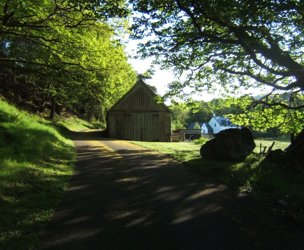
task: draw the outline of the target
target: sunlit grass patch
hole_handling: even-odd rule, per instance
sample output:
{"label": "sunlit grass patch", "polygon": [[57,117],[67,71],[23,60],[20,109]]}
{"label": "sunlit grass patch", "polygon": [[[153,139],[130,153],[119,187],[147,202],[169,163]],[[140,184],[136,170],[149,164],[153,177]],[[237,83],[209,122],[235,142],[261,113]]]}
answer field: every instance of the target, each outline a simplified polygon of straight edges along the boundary
{"label": "sunlit grass patch", "polygon": [[61,116],[62,117],[56,117],[56,119],[51,123],[56,127],[60,129],[67,130],[74,132],[84,131],[94,129],[103,129],[105,128],[105,124],[99,121],[95,121],[89,122],[74,116],[69,116],[65,117]]}
{"label": "sunlit grass patch", "polygon": [[57,204],[62,197],[67,182],[72,173],[75,156],[74,146],[72,142],[66,139],[55,129],[42,119],[25,112],[21,112],[14,107],[1,100],[0,101],[0,208],[0,249],[33,249],[41,236],[48,220],[53,213]]}
{"label": "sunlit grass patch", "polygon": [[61,126],[70,130],[71,131],[82,131],[90,129],[93,129],[94,127],[92,124],[84,120],[74,117],[70,116],[72,117],[57,117],[56,121],[55,119],[55,124]]}
{"label": "sunlit grass patch", "polygon": [[255,139],[256,146],[254,150],[254,152],[259,153],[266,147],[266,150],[271,146],[274,141],[274,143],[273,150],[277,149],[281,149],[283,150],[289,146],[290,142],[286,141],[283,141],[275,139]]}
{"label": "sunlit grass patch", "polygon": [[140,145],[147,148],[167,154],[173,157],[179,161],[183,162],[194,159],[200,158],[200,154],[199,152],[201,145],[197,145],[189,142],[149,142],[137,141],[133,141],[132,143]]}

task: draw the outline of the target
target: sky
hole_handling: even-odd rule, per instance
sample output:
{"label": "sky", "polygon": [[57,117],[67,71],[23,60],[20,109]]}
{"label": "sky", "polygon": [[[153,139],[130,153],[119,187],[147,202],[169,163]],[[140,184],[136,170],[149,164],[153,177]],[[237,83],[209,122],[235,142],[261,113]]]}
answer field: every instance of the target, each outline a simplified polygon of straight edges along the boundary
{"label": "sky", "polygon": [[[155,73],[151,79],[146,79],[146,83],[156,87],[157,91],[157,94],[161,95],[161,96],[165,94],[168,89],[168,84],[173,81],[178,79],[174,75],[173,71],[167,70],[161,70],[159,67],[157,68],[154,67]],[[137,56],[136,47],[138,42],[133,40],[128,40],[126,47],[126,52],[129,56],[129,62],[133,67],[135,71],[139,73],[143,73],[148,70],[151,66],[153,58],[143,59],[135,59],[134,56]],[[198,93],[190,97],[194,100],[203,101],[209,101],[215,98],[223,97],[226,93],[220,89],[215,92],[211,93],[204,92]],[[239,91],[234,93],[237,97],[243,94],[260,95],[271,90],[267,89],[256,89],[258,88],[242,89],[242,87]]]}
{"label": "sky", "polygon": [[[153,79],[146,80],[147,83],[151,85],[156,87],[158,94],[163,95],[165,94],[168,89],[168,83],[169,83],[175,80],[173,72],[158,69],[155,69],[155,73],[152,78]],[[129,62],[133,67],[137,73],[143,73],[148,70],[151,66],[153,58],[143,59],[136,59],[133,57],[137,55],[136,50],[137,42],[133,40],[129,40],[126,46],[126,51],[130,58],[129,57]]]}
{"label": "sky", "polygon": [[[147,78],[146,83],[156,87],[157,91],[157,94],[162,95],[164,95],[168,89],[168,84],[173,81],[178,79],[174,76],[174,75],[173,71],[167,70],[163,70],[158,67],[156,69],[154,66],[155,73],[152,78],[153,79],[148,79]],[[147,59],[134,59],[134,55],[135,57],[137,55],[136,50],[137,42],[133,40],[129,40],[127,44],[126,45],[126,51],[130,58],[129,59],[129,63],[132,65],[136,72],[141,73],[143,73],[148,70],[151,66],[153,58],[152,57]],[[217,96],[206,93],[199,93],[202,95],[193,96],[193,99],[198,100],[209,101],[219,96]]]}

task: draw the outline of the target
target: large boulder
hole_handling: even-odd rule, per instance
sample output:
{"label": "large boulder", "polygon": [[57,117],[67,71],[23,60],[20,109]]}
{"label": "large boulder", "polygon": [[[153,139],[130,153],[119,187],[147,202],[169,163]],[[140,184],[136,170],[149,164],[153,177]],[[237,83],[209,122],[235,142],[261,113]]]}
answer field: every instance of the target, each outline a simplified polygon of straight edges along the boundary
{"label": "large boulder", "polygon": [[285,168],[295,170],[301,171],[303,174],[304,168],[304,128],[297,136],[295,139],[284,151],[279,149],[270,152],[266,156],[264,160],[265,161],[269,163],[275,164],[276,166]]}
{"label": "large boulder", "polygon": [[248,128],[243,128],[241,129],[229,129],[222,131],[213,139],[207,142],[201,147],[200,152],[202,158],[205,159],[212,160],[235,161],[242,161],[252,152],[255,147],[255,144],[252,133]]}
{"label": "large boulder", "polygon": [[293,162],[298,165],[302,165],[303,167],[304,161],[304,128],[296,137],[294,141],[285,149],[285,157]]}

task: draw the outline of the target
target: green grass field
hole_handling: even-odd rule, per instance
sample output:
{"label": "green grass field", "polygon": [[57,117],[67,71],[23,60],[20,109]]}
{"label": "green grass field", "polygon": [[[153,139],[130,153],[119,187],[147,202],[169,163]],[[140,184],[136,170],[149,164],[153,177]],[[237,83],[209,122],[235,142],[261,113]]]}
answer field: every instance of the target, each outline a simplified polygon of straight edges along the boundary
{"label": "green grass field", "polygon": [[193,159],[200,158],[200,155],[199,150],[201,146],[200,145],[196,145],[192,143],[186,142],[149,142],[135,141],[132,143],[140,145],[147,148],[167,154],[171,155],[172,156],[179,161],[184,162],[188,161]]}
{"label": "green grass field", "polygon": [[72,174],[75,157],[75,153],[73,143],[60,135],[49,123],[37,117],[26,112],[22,112],[0,99],[0,249],[34,249],[38,241],[42,234],[47,222],[52,215],[56,206],[61,199],[68,181]]}
{"label": "green grass field", "polygon": [[[201,145],[196,144],[189,142],[149,142],[135,141],[137,142],[132,142],[134,143],[148,148],[157,151],[159,151],[172,156],[176,159],[182,162],[186,162],[187,161],[196,159],[200,159],[200,154],[199,152]],[[284,149],[290,144],[287,142],[277,141],[275,140],[257,139],[255,140],[256,146],[254,152],[259,153],[260,151],[260,145],[262,145],[262,148],[266,146],[268,148],[269,148],[274,140],[275,143],[273,149]]]}
{"label": "green grass field", "polygon": [[[303,173],[295,172],[294,170],[275,167],[270,163],[263,162],[263,157],[258,154],[260,150],[259,144],[268,148],[272,143],[272,140],[263,140],[259,139],[255,141],[257,146],[252,155],[248,156],[246,160],[240,163],[217,161],[212,161],[202,160],[199,153],[200,145],[196,145],[190,142],[132,142],[134,143],[156,151],[170,155],[179,161],[183,162],[194,171],[199,174],[204,178],[212,179],[216,181],[224,182],[232,187],[237,189],[241,192],[250,193],[257,198],[275,202],[279,200],[286,200],[291,207],[291,213],[295,218],[304,222],[304,216],[302,208],[304,207],[304,177]],[[275,142],[273,149],[285,149],[290,143],[279,140]]]}
{"label": "green grass field", "polygon": [[290,143],[291,142],[285,141],[274,139],[255,139],[256,148],[255,148],[254,152],[259,153],[261,149],[261,148],[265,147],[269,148],[273,142],[275,143],[272,149],[274,150],[276,149],[280,149],[285,150],[283,149],[287,148]]}

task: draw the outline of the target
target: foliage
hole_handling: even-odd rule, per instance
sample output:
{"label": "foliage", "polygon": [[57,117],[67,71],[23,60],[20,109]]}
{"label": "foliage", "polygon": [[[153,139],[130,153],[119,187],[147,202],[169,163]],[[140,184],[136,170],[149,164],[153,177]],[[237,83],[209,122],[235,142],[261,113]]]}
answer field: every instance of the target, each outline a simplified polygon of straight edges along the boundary
{"label": "foliage", "polygon": [[0,62],[1,68],[0,73],[1,93],[11,100],[36,112],[41,112],[47,109],[52,111],[50,115],[54,119],[54,114],[66,109],[90,120],[95,116],[102,121],[105,117],[105,110],[111,106],[135,81],[136,76],[131,67],[128,63],[117,33],[114,33],[112,26],[117,27],[116,19],[107,19],[114,15],[126,15],[123,1],[119,0],[109,2],[101,1],[76,1],[70,0],[56,1],[52,0],[34,1],[27,4],[19,0],[7,1],[0,2]]}
{"label": "foliage", "polygon": [[214,99],[209,102],[199,101],[178,102],[172,101],[170,107],[172,119],[172,125],[173,129],[184,128],[190,123],[205,122],[209,122],[213,115],[214,114],[222,116],[226,116],[229,114],[238,114],[243,110],[236,105],[237,104],[228,103],[226,99]]}
{"label": "foliage", "polygon": [[[229,0],[207,1],[189,0],[191,1],[177,0],[160,1],[156,0],[132,0],[133,7],[136,12],[133,29],[135,38],[146,38],[140,48],[143,56],[155,56],[157,61],[161,61],[164,68],[173,67],[178,75],[183,76],[184,81],[179,81],[172,83],[172,94],[184,94],[180,89],[191,88],[195,91],[201,91],[207,88],[211,90],[220,86],[227,92],[235,93],[237,89],[245,90],[252,87],[264,89],[264,93],[256,103],[265,115],[279,116],[280,124],[284,119],[287,125],[292,124],[294,118],[298,119],[299,112],[290,115],[290,110],[303,110],[304,106],[303,100],[304,80],[303,47],[304,43],[303,32],[303,12],[304,2],[297,0],[278,1],[274,0],[245,1]],[[288,101],[278,98],[280,94],[286,92],[288,96]],[[243,119],[258,120],[258,115]],[[297,131],[303,127],[302,125],[292,130]],[[297,122],[296,127],[302,122]]]}
{"label": "foliage", "polygon": [[[182,103],[172,102],[170,107],[172,114],[172,118],[173,126],[178,126],[175,124],[179,124],[180,128],[186,127],[188,123],[197,122],[208,122],[214,114],[227,117],[235,124],[243,126],[249,127],[256,132],[260,132],[265,135],[270,134],[274,135],[299,133],[303,126],[304,122],[304,114],[302,109],[282,109],[279,107],[273,107],[270,109],[264,106],[260,106],[257,102],[259,102],[259,99],[248,96],[243,96],[241,97],[233,97],[213,99],[209,102],[194,101],[186,103]],[[282,95],[275,97],[283,102],[285,100],[287,103],[286,96]]]}
{"label": "foliage", "polygon": [[218,116],[226,116],[229,114],[233,115],[234,114],[238,114],[243,111],[238,104],[233,103],[229,103],[230,98],[218,98],[211,100],[208,104],[213,113],[214,114]]}
{"label": "foliage", "polygon": [[[227,106],[238,106],[240,110],[238,114],[232,114],[228,115],[229,117],[234,123],[250,127],[256,131],[266,131],[272,128],[278,128],[279,131],[286,134],[299,133],[303,127],[304,121],[304,115],[302,109],[283,109],[278,106],[274,106],[271,108],[267,108],[267,105],[259,105],[259,100],[255,100],[251,97],[247,96],[244,96],[240,98],[228,98],[226,101]],[[286,103],[286,106],[288,101],[284,100],[282,96],[277,96],[271,101]]]}
{"label": "foliage", "polygon": [[174,102],[169,106],[171,113],[171,129],[173,130],[185,128],[187,127],[187,123],[189,116],[189,109],[188,109],[186,104],[184,103],[180,103]]}
{"label": "foliage", "polygon": [[193,128],[194,129],[200,129],[201,128],[198,122],[195,122]]}
{"label": "foliage", "polygon": [[187,103],[171,101],[173,102],[170,106],[171,113],[173,126],[171,126],[175,129],[184,128],[190,123],[201,122],[206,122],[210,120],[212,116],[212,110],[209,105],[209,103],[197,101],[185,102]]}
{"label": "foliage", "polygon": [[57,204],[62,197],[64,189],[70,176],[71,176],[75,158],[75,154],[72,142],[62,137],[54,128],[35,116],[25,112],[21,112],[14,107],[1,100],[0,101],[0,205],[0,249],[33,249],[36,245],[43,232],[47,222],[52,215]]}

